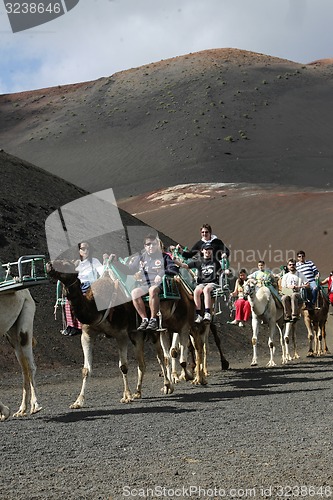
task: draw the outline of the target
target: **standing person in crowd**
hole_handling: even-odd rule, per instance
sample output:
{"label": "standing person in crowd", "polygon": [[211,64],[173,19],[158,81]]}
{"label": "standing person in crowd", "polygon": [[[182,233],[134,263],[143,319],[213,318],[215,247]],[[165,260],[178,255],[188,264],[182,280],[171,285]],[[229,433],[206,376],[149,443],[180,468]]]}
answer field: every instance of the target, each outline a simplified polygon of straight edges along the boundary
{"label": "standing person in crowd", "polygon": [[305,251],[301,250],[297,252],[297,257],[296,270],[302,273],[306,277],[310,287],[312,295],[310,305],[315,306],[318,292],[317,281],[316,281],[319,276],[319,272],[313,261],[305,259]]}
{"label": "standing person in crowd", "polygon": [[[212,300],[211,293],[214,288],[218,287],[220,266],[218,262],[214,258],[213,253],[214,249],[211,242],[207,242],[201,247],[200,258],[198,259],[192,259],[187,262],[187,264],[183,264],[183,267],[188,268],[196,268],[198,273],[197,280],[197,284],[194,290],[194,300],[196,311],[195,323],[200,323],[206,321],[210,322],[212,318],[211,314]],[[202,316],[201,309],[201,298],[202,294],[204,298],[204,316]]]}
{"label": "standing person in crowd", "polygon": [[244,322],[246,322],[250,319],[251,315],[251,307],[249,302],[244,297],[244,285],[247,278],[247,273],[245,269],[240,269],[238,277],[236,281],[234,290],[231,294],[232,297],[236,297],[237,299],[235,302],[235,320],[226,322],[229,324],[236,325],[240,327],[245,327]]}
{"label": "standing person in crowd", "polygon": [[204,247],[202,246],[208,243],[211,244],[213,251],[213,259],[219,261],[223,258],[229,258],[230,252],[224,243],[217,236],[212,233],[212,229],[209,224],[205,223],[200,228],[201,239],[196,242],[192,247],[191,250],[185,250],[179,245],[177,245],[177,249],[182,255],[186,259],[191,258],[196,256],[200,256],[200,250]]}
{"label": "standing person in crowd", "polygon": [[[79,254],[79,259],[75,263],[76,267],[75,269],[78,273],[78,278],[81,283],[81,288],[84,294],[93,282],[97,280],[103,273],[103,266],[99,260],[92,255],[92,245],[84,241],[78,244]],[[82,333],[82,325],[75,316],[71,308],[70,302],[66,299],[65,304],[65,317],[66,327],[62,332],[63,335],[68,336],[74,336]]]}
{"label": "standing person in crowd", "polygon": [[305,276],[301,272],[296,270],[296,263],[295,259],[289,259],[287,264],[288,272],[283,275],[281,284],[282,290],[282,302],[284,310],[284,320],[287,322],[295,322],[299,319],[300,309],[303,302],[301,291],[305,288],[309,288],[309,285]]}
{"label": "standing person in crowd", "polygon": [[325,279],[322,282],[321,280],[321,285],[323,285],[327,284],[328,286],[328,293],[330,304],[333,305],[333,271],[331,271],[330,275]]}
{"label": "standing person in crowd", "polygon": [[[114,260],[114,264],[121,271],[128,275],[134,275],[137,281],[137,285],[131,292],[133,304],[137,312],[141,319],[141,323],[136,330],[150,330],[154,331],[158,329],[157,315],[159,311],[160,301],[159,295],[163,290],[163,279],[164,275],[171,276],[176,276],[179,270],[169,254],[163,251],[163,244],[155,234],[149,234],[144,239],[144,248],[140,255],[135,256],[128,265]],[[150,319],[148,319],[145,304],[142,297],[147,294],[149,298]]]}

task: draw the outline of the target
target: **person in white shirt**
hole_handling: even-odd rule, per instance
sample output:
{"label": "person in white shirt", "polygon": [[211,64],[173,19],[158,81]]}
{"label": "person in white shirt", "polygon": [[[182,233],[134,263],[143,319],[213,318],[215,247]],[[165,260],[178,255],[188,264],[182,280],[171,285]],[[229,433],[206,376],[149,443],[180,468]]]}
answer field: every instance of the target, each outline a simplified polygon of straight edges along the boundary
{"label": "person in white shirt", "polygon": [[92,256],[92,249],[90,244],[86,242],[82,242],[78,244],[80,260],[76,264],[76,271],[78,271],[78,278],[81,282],[81,289],[85,292],[95,280],[102,275],[104,270],[103,265],[98,259]]}
{"label": "person in white shirt", "polygon": [[[79,260],[76,261],[76,271],[78,271],[78,277],[81,283],[81,288],[84,294],[93,282],[97,280],[103,273],[104,267],[98,259],[92,256],[92,246],[86,241],[78,243],[79,255]],[[66,336],[74,336],[82,333],[82,326],[78,319],[75,317],[70,304],[67,298],[64,307],[66,328],[63,329],[61,333]]]}
{"label": "person in white shirt", "polygon": [[295,259],[289,259],[287,264],[288,272],[283,275],[281,284],[282,292],[282,302],[284,309],[284,318],[286,322],[295,322],[299,319],[300,307],[302,305],[303,301],[301,293],[302,289],[310,287],[306,277],[300,272],[296,270],[296,263]]}

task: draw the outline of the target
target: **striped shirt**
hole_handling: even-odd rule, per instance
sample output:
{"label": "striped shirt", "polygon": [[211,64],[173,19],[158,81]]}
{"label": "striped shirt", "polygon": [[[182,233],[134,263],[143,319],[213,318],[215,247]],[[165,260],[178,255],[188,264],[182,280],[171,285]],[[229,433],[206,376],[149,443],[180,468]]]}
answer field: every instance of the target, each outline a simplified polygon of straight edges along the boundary
{"label": "striped shirt", "polygon": [[306,260],[303,264],[303,262],[297,262],[296,265],[296,269],[305,275],[305,276],[309,282],[315,281],[315,278],[318,273],[319,275],[319,272],[314,263],[310,260]]}

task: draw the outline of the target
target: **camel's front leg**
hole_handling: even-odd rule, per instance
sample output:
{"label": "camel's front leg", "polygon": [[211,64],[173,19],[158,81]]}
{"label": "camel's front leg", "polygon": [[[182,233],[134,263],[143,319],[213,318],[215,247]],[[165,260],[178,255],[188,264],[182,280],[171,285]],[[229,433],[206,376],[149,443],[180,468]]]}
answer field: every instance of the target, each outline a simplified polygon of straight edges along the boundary
{"label": "camel's front leg", "polygon": [[179,339],[180,352],[179,361],[181,368],[182,366],[182,371],[180,377],[181,380],[190,381],[188,380],[193,380],[193,372],[189,370],[188,365],[188,351],[189,351],[188,347],[190,339],[188,331],[186,329],[186,332],[180,332]]}
{"label": "camel's front leg", "polygon": [[4,421],[5,420],[9,417],[10,413],[10,409],[6,406],[0,401],[0,421]]}
{"label": "camel's front leg", "polygon": [[268,345],[270,353],[270,359],[268,363],[267,364],[268,367],[272,367],[277,365],[276,364],[274,360],[275,347],[274,346],[274,336],[276,325],[274,321],[273,323],[272,319],[269,324],[269,334]]}
{"label": "camel's front leg", "polygon": [[[311,320],[309,317],[305,317],[305,315],[303,317],[305,326],[306,326],[308,334],[308,352],[307,357],[312,357],[314,356],[313,341],[314,339],[312,327]],[[307,310],[303,313],[306,314],[308,314]]]}
{"label": "camel's front leg", "polygon": [[326,341],[326,320],[323,325],[321,325],[322,343],[323,349],[323,353],[325,354],[329,354],[330,351],[329,350]]}
{"label": "camel's front leg", "polygon": [[202,384],[200,385],[206,385],[207,381],[204,375],[203,370],[203,354],[204,344],[203,339],[199,333],[194,336],[191,335],[191,339],[195,350],[195,376],[192,383],[196,385]]}
{"label": "camel's front leg", "polygon": [[291,358],[289,349],[290,335],[292,328],[292,323],[288,322],[285,325],[285,330],[283,338],[284,352],[284,356],[282,362],[284,364],[285,364],[289,361],[291,361]]}
{"label": "camel's front leg", "polygon": [[132,401],[132,396],[131,392],[129,388],[128,379],[128,355],[127,357],[128,351],[128,338],[127,331],[121,331],[117,339],[119,358],[119,367],[122,375],[124,387],[123,392],[123,396],[120,402],[123,403],[128,403]]}
{"label": "camel's front leg", "polygon": [[252,317],[252,336],[253,356],[251,366],[257,366],[258,362],[257,361],[257,343],[259,328],[259,322],[257,317],[253,312]]}
{"label": "camel's front leg", "polygon": [[82,370],[82,383],[81,390],[79,395],[74,403],[70,405],[70,409],[79,409],[84,406],[87,381],[92,372],[93,347],[94,343],[95,337],[88,333],[88,326],[83,324],[82,329],[81,342],[84,358],[84,364]]}
{"label": "camel's front leg", "polygon": [[160,342],[162,349],[164,357],[164,362],[166,370],[167,380],[170,381],[172,388],[172,393],[174,389],[173,387],[172,370],[172,365],[170,351],[171,353],[170,339],[169,332],[167,331],[161,331],[160,334]]}
{"label": "camel's front leg", "polygon": [[158,361],[161,368],[164,380],[164,385],[162,389],[161,389],[164,394],[173,394],[174,390],[173,384],[171,378],[171,366],[169,355],[169,348],[163,351],[161,344],[161,339],[157,337],[155,347]]}
{"label": "camel's front leg", "polygon": [[208,336],[210,329],[210,323],[208,323],[202,335],[203,335],[203,373],[206,378],[209,375],[207,366],[208,340]]}
{"label": "camel's front leg", "polygon": [[138,374],[136,390],[132,397],[134,399],[141,399],[142,395],[142,387],[143,379],[146,369],[146,365],[144,355],[144,332],[140,331],[134,331],[131,335],[131,340],[135,347],[135,356],[138,364],[137,369]]}
{"label": "camel's front leg", "polygon": [[291,328],[293,343],[294,354],[292,358],[293,359],[299,359],[300,357],[298,353],[297,352],[296,334],[296,324],[292,324],[292,328]]}
{"label": "camel's front leg", "polygon": [[220,354],[221,366],[222,370],[228,370],[229,366],[229,362],[228,361],[225,357],[222,350],[220,338],[215,324],[211,323],[210,327],[210,331],[211,331],[214,337],[215,342]]}
{"label": "camel's front leg", "polygon": [[32,332],[31,334],[20,331],[19,338],[20,338],[19,343],[15,348],[15,353],[22,370],[23,382],[23,388],[22,401],[20,407],[17,412],[14,413],[13,417],[21,417],[27,415],[27,406],[29,394],[30,394],[30,415],[38,412],[42,409],[37,400],[35,381],[36,366],[34,361],[32,347]]}
{"label": "camel's front leg", "polygon": [[178,375],[176,365],[176,361],[179,355],[179,335],[177,332],[173,332],[172,337],[172,341],[170,349],[171,365],[171,379],[173,383],[174,384],[178,384],[176,383],[180,382],[180,378]]}

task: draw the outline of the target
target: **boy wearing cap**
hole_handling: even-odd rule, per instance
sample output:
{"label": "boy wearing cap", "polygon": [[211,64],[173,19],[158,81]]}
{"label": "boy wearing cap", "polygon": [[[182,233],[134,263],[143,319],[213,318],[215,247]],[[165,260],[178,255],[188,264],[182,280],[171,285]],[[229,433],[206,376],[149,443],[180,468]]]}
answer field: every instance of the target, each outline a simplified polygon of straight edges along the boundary
{"label": "boy wearing cap", "polygon": [[[197,285],[194,291],[194,300],[196,311],[195,323],[200,323],[203,321],[211,321],[211,306],[212,304],[211,291],[218,286],[219,279],[218,272],[220,269],[220,264],[213,258],[213,246],[208,242],[202,246],[200,259],[196,260],[190,260],[187,264],[183,264],[183,267],[192,268],[196,268],[198,272]],[[201,315],[201,297],[202,293],[204,297],[204,316]]]}

